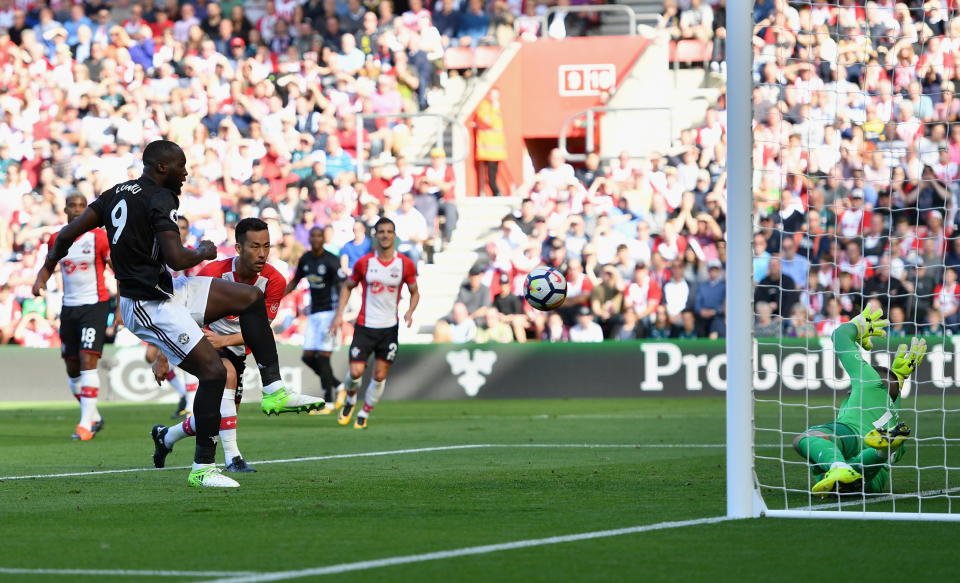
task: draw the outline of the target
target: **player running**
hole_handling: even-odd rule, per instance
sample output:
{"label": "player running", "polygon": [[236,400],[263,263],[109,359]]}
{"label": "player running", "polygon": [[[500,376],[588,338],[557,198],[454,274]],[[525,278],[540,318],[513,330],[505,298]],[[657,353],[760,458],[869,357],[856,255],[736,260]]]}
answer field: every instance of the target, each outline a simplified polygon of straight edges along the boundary
{"label": "player running", "polygon": [[287,391],[281,380],[276,346],[267,314],[263,292],[255,287],[208,277],[172,278],[166,268],[185,269],[216,257],[216,247],[211,241],[201,241],[194,250],[183,247],[177,227],[178,198],[187,175],[185,154],[177,144],[166,140],[157,140],[147,145],[143,153],[144,172],[140,178],[118,184],[104,192],[81,216],[63,228],[47,257],[35,288],[36,293],[78,236],[100,226],[106,227],[119,290],[119,306],[125,326],[142,340],[160,347],[169,362],[199,377],[194,413],[196,447],[193,467],[188,477],[188,484],[199,487],[237,487],[238,483],[220,472],[214,464],[220,417],[219,407],[226,381],[226,370],[216,350],[204,336],[199,324],[215,321],[229,315],[238,315],[242,336],[257,360],[264,388],[261,408],[266,414],[316,409],[324,406],[324,400]]}
{"label": "player running", "polygon": [[324,229],[315,226],[310,230],[309,237],[311,251],[301,256],[293,279],[287,285],[283,295],[291,293],[304,277],[308,280],[311,295],[310,314],[307,319],[303,345],[302,361],[317,374],[320,379],[327,405],[324,409],[310,413],[329,414],[333,411],[333,391],[341,382],[334,377],[329,357],[336,346],[337,334],[330,326],[335,316],[334,306],[338,303],[338,287],[342,278],[339,258],[324,248]]}
{"label": "player running", "polygon": [[926,354],[926,341],[921,338],[913,338],[909,350],[904,344],[900,347],[890,369],[866,364],[860,353],[860,347],[871,351],[871,337],[885,337],[888,322],[882,319],[882,310],[865,308],[860,315],[835,330],[832,335],[835,351],[851,380],[851,393],[841,405],[836,422],[812,426],[794,440],[794,449],[811,463],[811,473],[818,480],[811,490],[813,494],[824,496],[832,493],[885,492],[890,464],[900,460],[905,450],[903,446],[910,433],[908,426],[900,420],[900,393],[904,380],[916,370]]}
{"label": "player running", "polygon": [[[106,232],[98,228],[84,234],[75,240],[59,263],[63,282],[63,307],[61,313],[60,337],[62,345],[61,354],[65,364],[71,391],[80,404],[81,416],[72,440],[90,441],[104,425],[97,406],[100,383],[97,365],[102,352],[109,313],[109,294],[104,281],[104,268],[109,262],[109,247]],[[83,214],[88,205],[83,194],[71,194],[66,199],[65,207],[68,223]],[[44,288],[52,272],[40,271],[34,286],[35,293]],[[50,238],[51,243],[55,241],[57,234]]]}
{"label": "player running", "polygon": [[365,429],[369,415],[383,394],[387,373],[396,356],[398,348],[398,307],[402,285],[406,284],[410,294],[409,308],[403,318],[407,326],[412,326],[412,317],[420,298],[416,277],[416,266],[409,258],[396,252],[396,235],[394,221],[382,217],[375,225],[375,240],[374,251],[358,260],[349,279],[345,280],[337,311],[329,329],[329,334],[334,335],[342,324],[342,317],[352,291],[358,285],[362,285],[362,305],[358,316],[350,349],[350,365],[347,377],[338,389],[337,397],[338,421],[340,425],[348,425],[357,400],[357,394],[369,357],[373,353],[376,357],[376,365],[365,395],[362,409],[357,415],[354,428]]}
{"label": "player running", "polygon": [[[255,286],[264,293],[268,316],[271,322],[276,316],[287,282],[279,271],[267,262],[271,247],[267,222],[254,218],[244,218],[235,227],[237,256],[209,263],[197,274]],[[229,316],[211,323],[204,332],[208,340],[218,351],[227,372],[226,386],[220,404],[221,417],[219,434],[225,457],[225,470],[232,472],[244,473],[257,471],[245,462],[237,445],[237,405],[241,402],[242,384],[246,357],[249,352],[244,343],[237,317]],[[191,417],[179,424],[169,427],[155,425],[151,433],[163,444],[155,443],[154,463],[157,468],[164,467],[166,458],[176,442],[186,437],[195,435],[196,428]],[[155,368],[159,378],[165,378],[165,362],[161,362]]]}

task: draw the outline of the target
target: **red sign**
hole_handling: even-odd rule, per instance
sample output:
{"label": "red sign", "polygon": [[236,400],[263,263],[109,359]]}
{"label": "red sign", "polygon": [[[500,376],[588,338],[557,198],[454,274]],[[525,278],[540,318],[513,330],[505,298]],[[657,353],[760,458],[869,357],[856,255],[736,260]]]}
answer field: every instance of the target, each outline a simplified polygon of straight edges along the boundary
{"label": "red sign", "polygon": [[559,65],[559,95],[563,97],[570,97],[593,96],[599,95],[603,92],[612,90],[616,83],[616,68],[614,64],[583,64],[579,65]]}

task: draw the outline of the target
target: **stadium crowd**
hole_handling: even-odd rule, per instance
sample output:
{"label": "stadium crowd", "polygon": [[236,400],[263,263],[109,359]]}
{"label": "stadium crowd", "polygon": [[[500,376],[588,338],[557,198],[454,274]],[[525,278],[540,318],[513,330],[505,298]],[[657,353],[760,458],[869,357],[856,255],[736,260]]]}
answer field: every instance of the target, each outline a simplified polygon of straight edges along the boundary
{"label": "stadium crowd", "polygon": [[[597,153],[588,155],[583,166],[576,169],[565,161],[559,149],[551,151],[548,163],[520,193],[524,197],[518,214],[504,217],[499,238],[487,245],[485,258],[471,269],[450,314],[436,324],[435,341],[469,342],[556,341],[602,341],[606,339],[723,337],[724,333],[725,283],[724,279],[726,206],[725,183],[726,139],[718,109],[710,108],[703,126],[684,130],[677,148],[636,161],[626,151],[604,168]],[[548,313],[536,311],[522,300],[525,276],[540,264],[558,269],[567,278],[567,299],[563,307]]]}
{"label": "stadium crowd", "polygon": [[[754,7],[754,264],[756,336],[823,337],[873,302],[891,316],[890,335],[956,333],[960,327],[960,213],[960,100],[960,18],[943,2],[788,2],[784,0],[758,0]],[[557,158],[538,174],[519,217],[505,219],[502,239],[489,250],[491,264],[475,268],[450,315],[438,324],[439,340],[558,340],[715,337],[724,335],[724,240],[726,132],[725,99],[723,95],[700,127],[684,130],[674,151],[634,161],[625,156],[599,171],[596,156],[576,171]],[[713,40],[713,70],[722,70],[725,32],[725,3],[666,0],[658,27],[674,39]],[[570,298],[564,308],[548,315],[514,305],[522,275],[539,261],[557,267],[568,276]]]}
{"label": "stadium crowd", "polygon": [[[513,21],[526,11],[531,21],[521,28],[532,39],[548,3],[531,3],[442,0],[431,6],[412,0],[396,9],[390,0],[253,0],[203,3],[177,0],[59,2],[0,0],[0,282],[0,343],[15,342],[32,346],[58,346],[58,284],[53,280],[46,298],[31,298],[30,287],[50,238],[64,221],[64,198],[77,191],[90,201],[109,186],[140,174],[139,152],[146,143],[162,137],[182,144],[190,162],[179,214],[189,220],[189,244],[204,238],[217,242],[223,254],[232,254],[232,227],[239,218],[257,216],[269,222],[275,246],[273,261],[290,276],[314,226],[325,227],[328,247],[334,250],[370,246],[357,233],[383,215],[396,219],[402,251],[415,260],[427,259],[456,225],[452,172],[441,149],[431,152],[431,165],[415,169],[403,156],[411,140],[411,120],[388,116],[424,110],[447,77],[442,58],[447,48],[496,44],[513,40]],[[289,342],[297,342],[308,295],[302,291],[287,297],[277,327]],[[562,15],[551,19],[553,37],[565,33],[563,24],[589,26],[590,21]],[[365,119],[363,143],[357,143],[356,116],[360,112],[381,116]],[[371,162],[359,177],[357,159]],[[343,254],[346,270],[356,260]]]}

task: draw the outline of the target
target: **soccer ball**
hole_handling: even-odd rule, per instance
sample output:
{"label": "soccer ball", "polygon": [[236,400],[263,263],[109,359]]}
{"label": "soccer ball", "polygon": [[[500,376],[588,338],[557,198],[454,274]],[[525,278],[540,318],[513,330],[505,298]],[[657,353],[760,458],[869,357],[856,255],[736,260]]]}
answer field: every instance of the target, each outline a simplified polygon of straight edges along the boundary
{"label": "soccer ball", "polygon": [[524,291],[524,297],[531,306],[542,311],[552,310],[561,306],[566,297],[566,281],[563,275],[555,269],[550,267],[537,267],[526,276]]}

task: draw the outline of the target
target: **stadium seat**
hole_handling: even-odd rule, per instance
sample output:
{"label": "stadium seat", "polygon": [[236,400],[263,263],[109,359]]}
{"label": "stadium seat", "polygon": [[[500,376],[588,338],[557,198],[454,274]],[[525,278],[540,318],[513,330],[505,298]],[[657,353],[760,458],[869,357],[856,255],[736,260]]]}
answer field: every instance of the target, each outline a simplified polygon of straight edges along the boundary
{"label": "stadium seat", "polygon": [[450,70],[454,70],[473,69],[475,65],[475,54],[474,49],[467,47],[451,47],[445,51],[443,59],[445,69]]}
{"label": "stadium seat", "polygon": [[492,66],[498,58],[502,50],[500,46],[481,46],[476,49],[475,54],[474,67],[478,69],[486,69]]}

